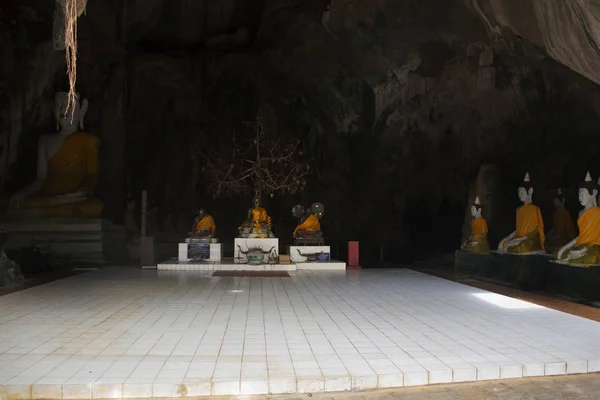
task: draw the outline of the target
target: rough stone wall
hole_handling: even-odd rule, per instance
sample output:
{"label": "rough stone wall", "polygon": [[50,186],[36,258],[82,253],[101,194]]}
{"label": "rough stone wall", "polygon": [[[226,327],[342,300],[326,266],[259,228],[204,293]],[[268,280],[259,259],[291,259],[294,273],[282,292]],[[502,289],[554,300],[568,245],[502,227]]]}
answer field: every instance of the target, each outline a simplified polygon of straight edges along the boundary
{"label": "rough stone wall", "polygon": [[[600,104],[596,86],[548,57],[539,47],[546,37],[540,29],[521,34],[527,41],[500,29],[500,35],[489,35],[482,14],[497,27],[497,20],[513,22],[515,31],[527,28],[529,20],[514,22],[514,15],[533,9],[533,0],[516,10],[498,0],[481,0],[477,3],[460,0],[294,1],[235,2],[228,12],[227,26],[212,26],[215,34],[236,34],[241,27],[250,26],[250,42],[208,45],[206,36],[194,36],[198,18],[182,18],[182,11],[166,0],[130,1],[126,10],[121,0],[94,0],[80,21],[79,89],[91,100],[88,127],[102,138],[104,170],[100,196],[111,205],[110,218],[118,222],[126,189],[135,195],[145,188],[159,206],[159,217],[175,231],[184,232],[195,207],[205,205],[217,219],[222,240],[233,235],[248,206],[248,198],[211,200],[198,169],[198,154],[207,147],[228,148],[232,131],[242,135],[244,122],[254,119],[259,110],[269,110],[272,133],[297,137],[312,160],[314,174],[305,193],[294,197],[268,199],[268,207],[275,219],[290,218],[289,209],[294,203],[323,202],[328,209],[323,226],[331,243],[356,238],[374,246],[384,243],[396,252],[408,244],[449,242],[458,247],[471,184],[482,164],[492,163],[498,167],[500,192],[511,194],[527,168],[541,188],[567,187],[580,180],[580,169],[595,168],[593,161],[600,148],[596,132]],[[58,60],[55,71],[24,69],[21,83],[7,89],[0,85],[2,105],[12,104],[30,125],[21,127],[17,160],[2,178],[17,183],[26,175],[19,167],[39,134],[53,128],[48,114],[52,89],[60,79],[63,54],[51,53]],[[52,6],[47,13],[34,9],[47,24],[34,41],[1,42],[22,62],[34,65],[50,41]],[[16,69],[4,56],[0,64],[3,83]],[[187,0],[191,15],[202,10],[204,2]],[[250,10],[253,19],[235,19],[241,10]],[[3,122],[2,135],[15,131]],[[460,211],[457,223],[450,219],[456,208]],[[19,16],[16,25],[27,25],[25,16]],[[179,30],[163,31],[175,22]],[[505,208],[515,212],[516,200]]]}
{"label": "rough stone wall", "polygon": [[597,1],[593,0],[570,0],[558,1],[536,0],[469,0],[474,8],[486,23],[493,37],[497,38],[503,29],[508,29],[538,46],[544,48],[548,55],[596,83],[600,83],[600,12]]}

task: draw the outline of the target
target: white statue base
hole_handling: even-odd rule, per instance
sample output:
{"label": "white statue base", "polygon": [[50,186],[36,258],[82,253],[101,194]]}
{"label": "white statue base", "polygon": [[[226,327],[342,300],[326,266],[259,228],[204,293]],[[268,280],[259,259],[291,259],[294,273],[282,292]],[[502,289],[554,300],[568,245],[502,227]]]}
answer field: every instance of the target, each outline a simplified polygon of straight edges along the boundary
{"label": "white statue base", "polygon": [[331,262],[331,253],[330,246],[293,246],[295,245],[289,247],[289,252],[292,262],[298,263],[305,262]]}
{"label": "white statue base", "polygon": [[248,259],[246,252],[250,249],[257,248],[262,249],[263,252],[271,252],[264,255],[267,261],[269,257],[277,262],[279,257],[279,242],[278,238],[235,238],[234,243],[234,262],[237,263],[244,264],[248,263]]}
{"label": "white statue base", "polygon": [[221,243],[179,243],[178,250],[178,261],[182,262],[186,262],[194,260],[199,262],[202,260],[205,262],[220,262],[223,257],[223,249]]}
{"label": "white statue base", "polygon": [[128,258],[127,247],[127,239],[124,227],[114,225],[107,220],[90,218],[36,218],[32,219],[3,216],[0,220],[0,225],[7,233],[7,240],[5,247],[11,250],[16,250],[34,245],[40,247],[62,263],[77,264],[96,264],[101,265],[121,262]]}

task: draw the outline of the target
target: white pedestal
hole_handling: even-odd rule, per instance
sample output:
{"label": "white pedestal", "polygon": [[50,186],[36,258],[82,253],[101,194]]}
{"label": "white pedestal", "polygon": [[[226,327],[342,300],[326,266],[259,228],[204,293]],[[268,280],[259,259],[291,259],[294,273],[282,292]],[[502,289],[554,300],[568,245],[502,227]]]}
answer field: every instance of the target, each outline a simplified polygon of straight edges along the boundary
{"label": "white pedestal", "polygon": [[272,249],[271,253],[274,253],[274,256],[278,258],[279,256],[279,243],[277,238],[235,238],[234,243],[234,263],[246,263],[247,261],[246,255],[241,252],[245,252],[251,248],[260,248],[264,251],[268,251]]}
{"label": "white pedestal", "polygon": [[209,258],[204,261],[213,262],[220,262],[223,257],[223,251],[221,243],[179,243],[178,250],[178,261],[190,261],[188,254],[189,246],[209,246],[209,250],[210,254]]}
{"label": "white pedestal", "polygon": [[290,246],[290,255],[292,262],[296,263],[303,262],[307,262],[307,257],[301,255],[300,253],[305,254],[312,254],[323,253],[319,255],[318,262],[331,262],[331,253],[330,246]]}

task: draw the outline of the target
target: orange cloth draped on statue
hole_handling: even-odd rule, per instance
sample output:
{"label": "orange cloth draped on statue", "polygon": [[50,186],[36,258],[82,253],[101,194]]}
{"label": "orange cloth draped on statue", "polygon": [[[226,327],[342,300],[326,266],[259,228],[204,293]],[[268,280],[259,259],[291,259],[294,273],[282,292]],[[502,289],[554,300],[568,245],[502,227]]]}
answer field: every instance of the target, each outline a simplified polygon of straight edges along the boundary
{"label": "orange cloth draped on statue", "polygon": [[194,231],[206,231],[210,233],[212,233],[215,231],[216,227],[214,220],[211,215],[205,215],[195,226]]}
{"label": "orange cloth draped on statue", "polygon": [[321,231],[320,224],[318,217],[314,214],[311,214],[303,223],[296,227],[296,228],[293,233],[293,236],[295,236],[297,232],[297,231],[301,230],[306,231]]}
{"label": "orange cloth draped on statue", "polygon": [[251,222],[256,223],[256,222],[261,223],[269,223],[269,217],[266,210],[263,208],[259,206],[255,207],[251,210]]}
{"label": "orange cloth draped on statue", "polygon": [[586,246],[593,245],[600,245],[600,207],[593,207],[583,213],[578,220],[579,231],[579,236],[575,245],[575,247],[586,245]]}
{"label": "orange cloth draped on statue", "polygon": [[[23,199],[20,210],[31,210],[36,216],[51,217],[84,217],[95,218],[100,217],[103,207],[102,202],[94,197],[98,174],[98,154],[100,143],[99,138],[84,132],[68,135],[64,140],[58,152],[47,161],[47,173],[45,181],[41,189],[37,192]],[[85,199],[75,198],[70,202],[68,197],[62,198],[57,196],[83,191]],[[0,202],[0,209],[7,210],[9,205],[9,197],[1,197]]]}
{"label": "orange cloth draped on statue", "polygon": [[473,237],[475,237],[483,235],[487,235],[488,231],[488,227],[486,221],[481,217],[477,217],[472,223],[472,233]]}
{"label": "orange cloth draped on statue", "polygon": [[571,240],[575,237],[575,231],[571,215],[567,209],[561,208],[555,210],[553,216],[554,232],[554,236]]}
{"label": "orange cloth draped on statue", "polygon": [[74,192],[78,190],[85,189],[88,197],[92,197],[97,180],[98,170],[98,151],[100,142],[98,138],[92,135],[83,132],[69,135],[64,141],[60,149],[48,162],[48,167],[46,180],[43,186],[38,193],[33,195],[37,197],[48,196],[52,196]]}
{"label": "orange cloth draped on statue", "polygon": [[529,234],[537,230],[539,236],[541,248],[543,249],[545,240],[544,227],[542,216],[539,207],[531,203],[524,205],[517,210],[516,223],[516,232],[514,238],[516,239],[525,237]]}

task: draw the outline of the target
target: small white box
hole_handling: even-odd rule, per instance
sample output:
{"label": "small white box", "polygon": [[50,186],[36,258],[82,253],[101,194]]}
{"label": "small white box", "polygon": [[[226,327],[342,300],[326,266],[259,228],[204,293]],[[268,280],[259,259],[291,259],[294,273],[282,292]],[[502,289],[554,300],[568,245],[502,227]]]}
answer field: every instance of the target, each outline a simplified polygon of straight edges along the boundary
{"label": "small white box", "polygon": [[[202,243],[201,245],[205,245],[209,246],[210,255],[208,259],[204,261],[212,262],[220,262],[223,257],[223,249],[221,243]],[[199,243],[190,243],[192,244],[184,243],[179,243],[178,248],[178,261],[190,261],[188,255],[189,245],[200,245]]]}

